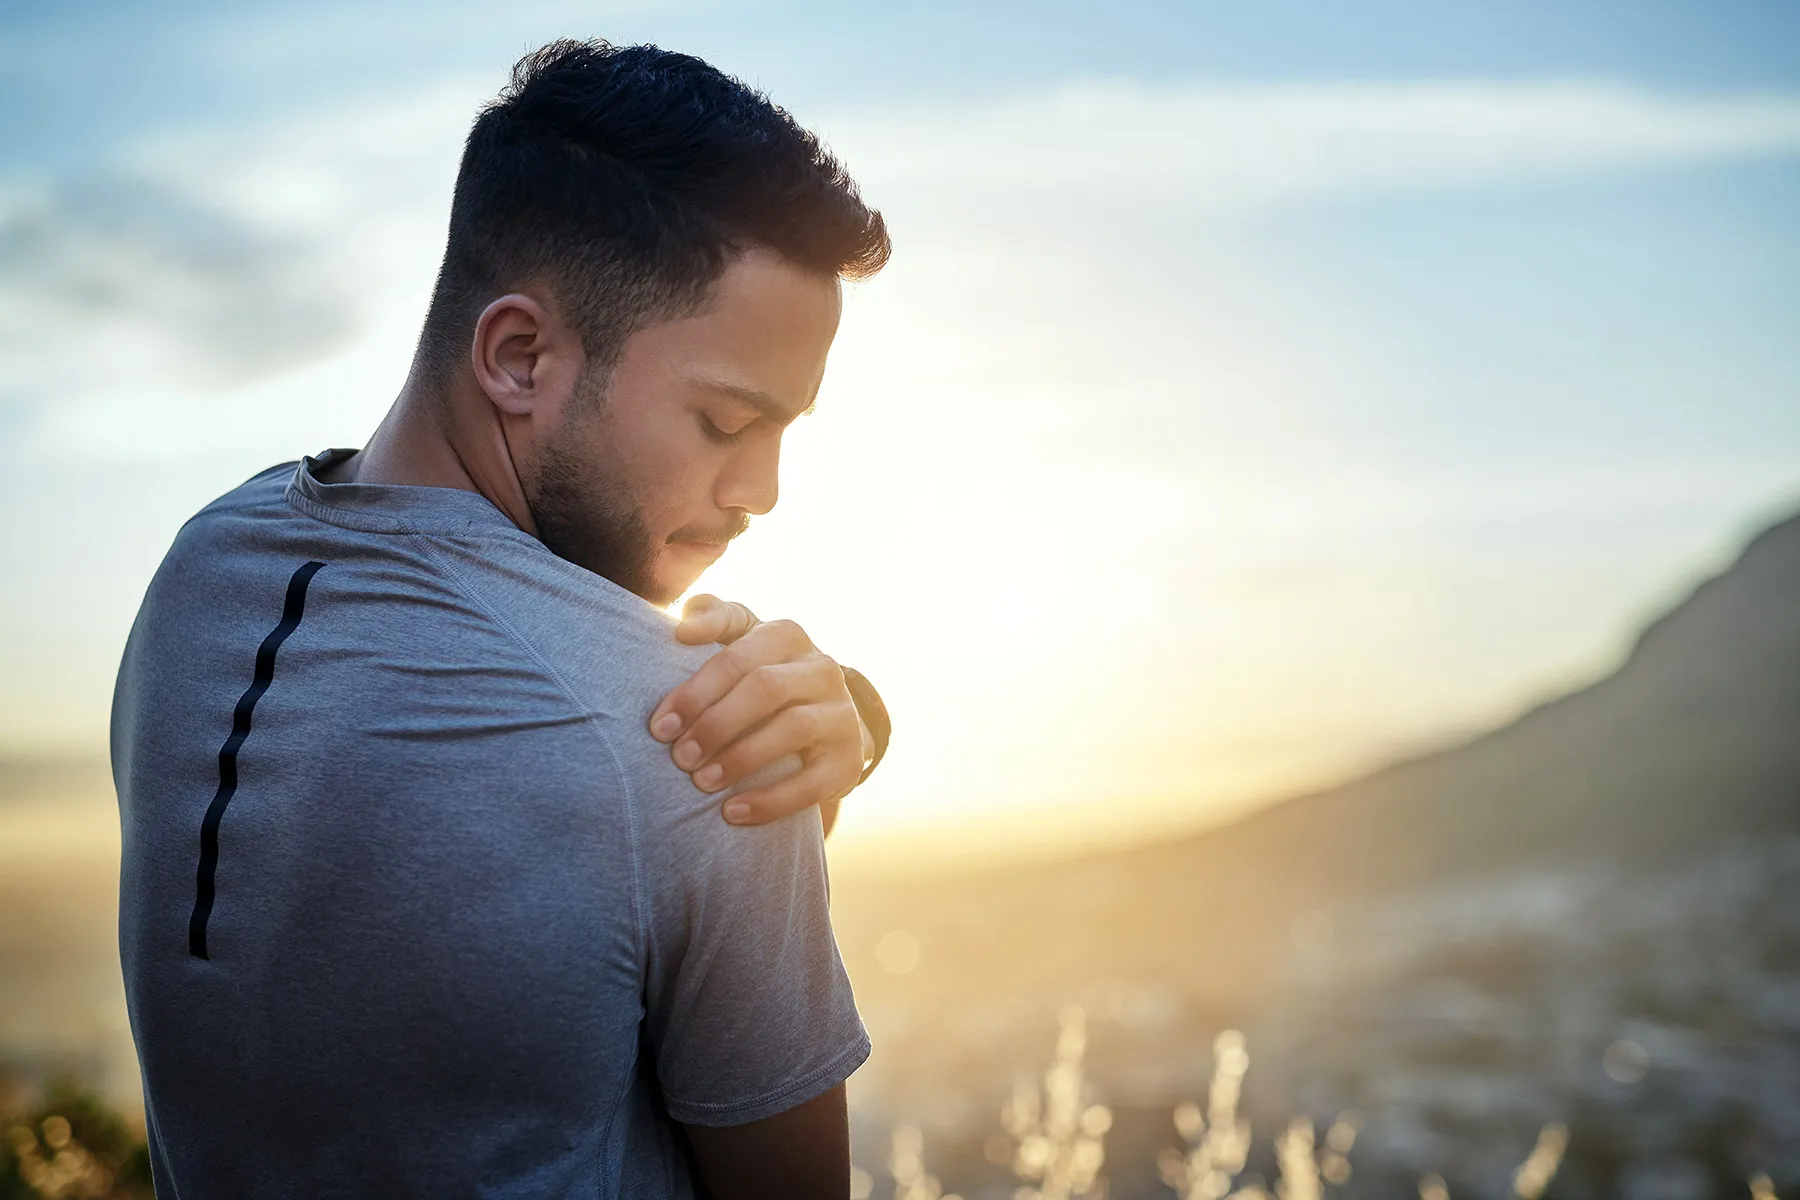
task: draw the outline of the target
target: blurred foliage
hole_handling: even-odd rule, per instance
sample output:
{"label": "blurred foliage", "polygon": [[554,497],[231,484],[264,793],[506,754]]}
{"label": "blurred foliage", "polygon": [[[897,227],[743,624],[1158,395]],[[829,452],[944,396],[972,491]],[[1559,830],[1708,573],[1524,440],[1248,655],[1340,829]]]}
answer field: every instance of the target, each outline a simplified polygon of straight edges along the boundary
{"label": "blurred foliage", "polygon": [[148,1151],[143,1131],[94,1093],[71,1080],[63,1079],[49,1083],[34,1103],[0,1115],[0,1200],[152,1200],[153,1191]]}

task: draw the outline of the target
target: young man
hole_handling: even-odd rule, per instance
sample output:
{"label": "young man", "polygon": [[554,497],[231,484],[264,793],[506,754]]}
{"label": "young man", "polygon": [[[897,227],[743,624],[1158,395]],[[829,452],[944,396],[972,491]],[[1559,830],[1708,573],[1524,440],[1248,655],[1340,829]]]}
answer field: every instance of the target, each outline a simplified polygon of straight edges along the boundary
{"label": "young man", "polygon": [[[369,444],[263,472],[185,525],[148,591],[127,648],[115,697],[112,750],[122,812],[121,951],[159,1194],[170,1196],[845,1196],[849,1177],[843,1082],[869,1052],[828,924],[819,810],[766,819],[854,785],[867,749],[843,675],[790,623],[710,631],[736,643],[717,655],[675,642],[662,612],[776,496],[782,429],[813,404],[840,314],[839,278],[872,275],[890,251],[884,227],[835,160],[768,100],[696,59],[647,48],[559,42],[520,61],[509,89],[475,121],[457,180],[447,250],[410,379]],[[761,763],[806,764],[783,784],[744,778]]]}

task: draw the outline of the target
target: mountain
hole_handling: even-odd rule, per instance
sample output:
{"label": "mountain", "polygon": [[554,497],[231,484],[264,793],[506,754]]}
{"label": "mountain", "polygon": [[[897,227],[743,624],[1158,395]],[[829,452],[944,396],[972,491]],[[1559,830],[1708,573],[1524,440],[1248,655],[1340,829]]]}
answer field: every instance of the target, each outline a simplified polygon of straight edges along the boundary
{"label": "mountain", "polygon": [[1602,681],[1539,706],[1507,725],[1459,745],[1387,767],[1350,783],[1274,805],[1227,826],[1159,844],[1055,864],[1023,866],[938,881],[927,887],[894,883],[845,887],[839,905],[848,958],[868,955],[855,931],[908,927],[952,975],[940,987],[982,985],[1041,994],[1061,992],[1094,978],[1159,980],[1232,1008],[1260,997],[1295,938],[1346,905],[1391,898],[1421,885],[1582,861],[1651,865],[1708,843],[1800,833],[1800,515],[1759,534],[1733,564],[1643,631],[1622,667]]}
{"label": "mountain", "polygon": [[1426,878],[1545,860],[1677,853],[1701,839],[1800,831],[1800,515],[1755,537],[1735,564],[1644,630],[1623,666],[1601,682],[1537,707],[1513,723],[1461,745],[1388,767],[1353,783],[1275,806],[1213,835],[1189,839],[1186,849],[1211,856],[1283,859],[1289,869],[1321,874],[1350,887],[1393,886]]}

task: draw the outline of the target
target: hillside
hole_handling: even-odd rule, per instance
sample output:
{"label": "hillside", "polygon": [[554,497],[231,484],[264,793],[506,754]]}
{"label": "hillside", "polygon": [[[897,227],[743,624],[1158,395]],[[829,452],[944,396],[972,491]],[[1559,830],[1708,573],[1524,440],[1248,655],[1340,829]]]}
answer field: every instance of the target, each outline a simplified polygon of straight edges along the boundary
{"label": "hillside", "polygon": [[845,886],[838,906],[849,957],[861,961],[878,930],[900,926],[916,931],[942,976],[908,981],[907,994],[978,986],[1043,996],[1099,979],[1156,979],[1216,1002],[1227,1013],[1259,997],[1302,926],[1317,925],[1345,905],[1401,894],[1413,886],[1529,867],[1589,861],[1647,862],[1688,851],[1698,843],[1800,831],[1800,515],[1755,537],[1732,566],[1644,630],[1624,665],[1604,680],[1536,708],[1503,728],[1330,790],[1281,803],[1224,828],[1151,846],[1046,866],[1030,866],[936,881],[928,888],[892,883]]}
{"label": "hillside", "polygon": [[[1206,1092],[1213,1035],[1229,1026],[1248,1032],[1252,1063],[1245,1103],[1264,1135],[1298,1111],[1324,1122],[1345,1108],[1368,1114],[1352,1194],[1402,1194],[1428,1169],[1446,1173],[1453,1194],[1492,1194],[1546,1120],[1571,1122],[1570,1195],[1618,1194],[1628,1165],[1740,1182],[1754,1169],[1800,1169],[1772,1132],[1800,1118],[1800,951],[1800,765],[1800,516],[1759,535],[1734,564],[1646,629],[1618,671],[1485,735],[1195,836],[1078,860],[906,882],[844,879],[834,894],[835,924],[878,1052],[859,1076],[859,1108],[871,1122],[922,1122],[945,1174],[965,1195],[1008,1195],[1005,1173],[983,1159],[983,1140],[1020,1065],[1044,1061],[1060,1007],[1078,1001],[1095,1019],[1087,1066],[1118,1114],[1107,1156],[1116,1195],[1161,1195],[1148,1164],[1170,1137],[1169,1105]],[[897,930],[917,939],[917,965],[897,976],[883,969],[875,947]],[[1616,1041],[1655,1066],[1643,1086],[1624,1083],[1603,1064]],[[1670,1160],[1670,1128],[1687,1130],[1691,1144]]]}
{"label": "hillside", "polygon": [[1534,709],[1515,722],[1463,745],[1388,768],[1355,783],[1278,806],[1187,848],[1231,856],[1281,852],[1291,869],[1318,871],[1347,885],[1386,886],[1475,869],[1549,859],[1667,853],[1717,835],[1800,830],[1800,516],[1757,536],[1734,565],[1644,631],[1623,667],[1603,681]]}

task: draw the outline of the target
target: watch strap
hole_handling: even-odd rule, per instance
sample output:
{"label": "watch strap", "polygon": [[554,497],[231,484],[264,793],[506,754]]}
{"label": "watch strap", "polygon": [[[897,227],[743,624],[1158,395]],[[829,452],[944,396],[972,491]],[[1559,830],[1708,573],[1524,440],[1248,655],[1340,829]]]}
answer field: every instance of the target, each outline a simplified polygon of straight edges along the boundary
{"label": "watch strap", "polygon": [[891,724],[888,712],[878,692],[864,675],[853,668],[839,665],[848,689],[864,724],[868,727],[874,742],[874,753],[858,780],[859,784],[868,779],[887,751],[891,734]]}

